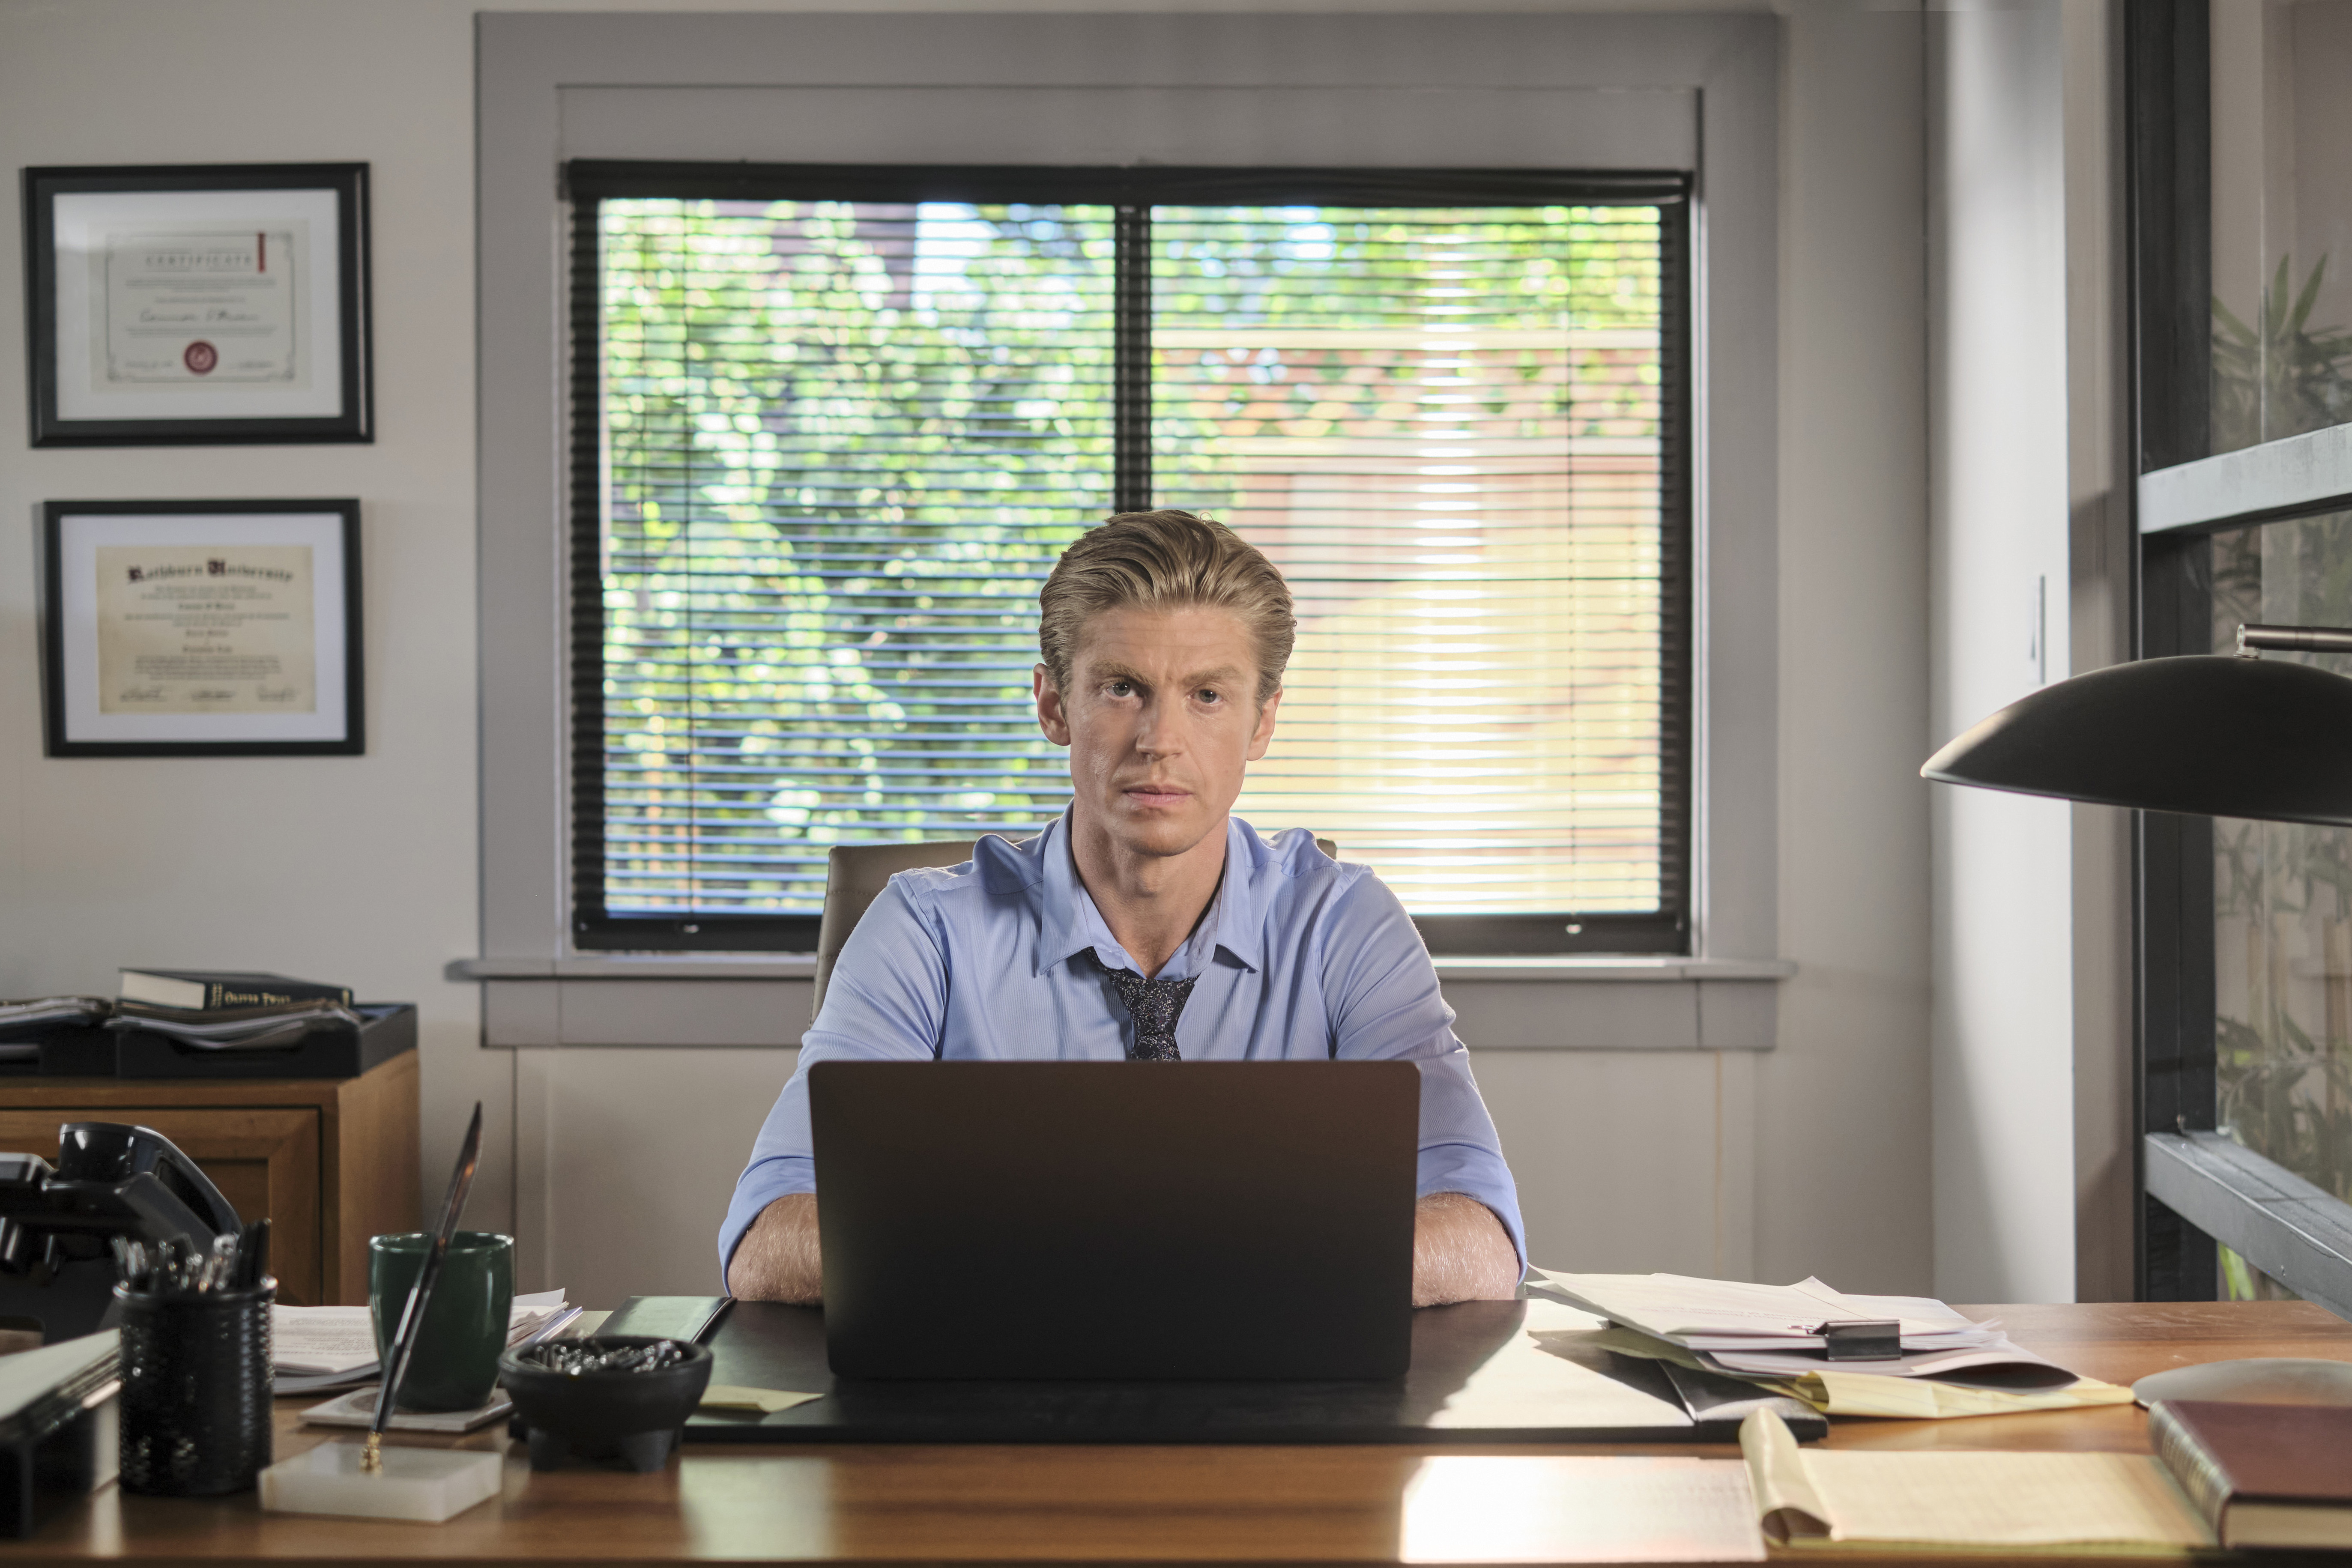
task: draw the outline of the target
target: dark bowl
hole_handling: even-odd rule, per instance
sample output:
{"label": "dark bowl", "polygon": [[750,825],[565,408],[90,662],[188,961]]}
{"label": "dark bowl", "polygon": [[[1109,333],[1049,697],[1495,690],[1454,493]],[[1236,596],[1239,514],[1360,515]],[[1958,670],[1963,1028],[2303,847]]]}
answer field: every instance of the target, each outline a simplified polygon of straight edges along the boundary
{"label": "dark bowl", "polygon": [[646,1336],[594,1336],[565,1343],[610,1350],[673,1343],[687,1354],[685,1362],[649,1372],[621,1370],[574,1374],[530,1364],[510,1350],[500,1355],[499,1382],[513,1400],[518,1415],[535,1435],[534,1455],[544,1443],[538,1433],[564,1445],[584,1458],[616,1453],[627,1439],[647,1434],[677,1433],[698,1405],[710,1380],[713,1363],[708,1349],[689,1342]]}

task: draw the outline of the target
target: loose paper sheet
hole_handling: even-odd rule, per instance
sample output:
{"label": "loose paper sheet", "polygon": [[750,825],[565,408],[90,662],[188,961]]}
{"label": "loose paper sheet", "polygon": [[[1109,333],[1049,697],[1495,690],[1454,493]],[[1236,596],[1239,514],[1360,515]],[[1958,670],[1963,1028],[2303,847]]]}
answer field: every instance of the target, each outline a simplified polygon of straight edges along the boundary
{"label": "loose paper sheet", "polygon": [[1822,1370],[1789,1381],[1765,1384],[1799,1399],[1824,1414],[1915,1419],[1940,1419],[2131,1403],[2131,1389],[2084,1377],[2059,1389],[2006,1390],[1969,1386],[1916,1378]]}
{"label": "loose paper sheet", "polygon": [[1877,1310],[1869,1298],[1848,1298],[1811,1278],[1792,1286],[1773,1286],[1664,1274],[1637,1275],[1575,1274],[1538,1269],[1548,1282],[1579,1306],[1626,1326],[1701,1348],[1757,1348],[1822,1343],[1814,1331],[1824,1320],[1897,1317],[1906,1346],[1981,1342],[1985,1331],[1946,1308],[1930,1316]]}
{"label": "loose paper sheet", "polygon": [[707,1387],[698,1403],[699,1409],[753,1411],[765,1415],[789,1409],[824,1396],[817,1393],[777,1390],[734,1385],[713,1384]]}

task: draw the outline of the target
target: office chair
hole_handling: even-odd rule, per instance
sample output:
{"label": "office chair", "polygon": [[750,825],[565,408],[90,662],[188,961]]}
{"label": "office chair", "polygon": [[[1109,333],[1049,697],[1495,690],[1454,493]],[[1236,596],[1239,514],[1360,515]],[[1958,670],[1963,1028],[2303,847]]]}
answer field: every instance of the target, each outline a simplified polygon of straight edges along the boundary
{"label": "office chair", "polygon": [[[851,932],[894,874],[908,869],[958,865],[971,858],[977,840],[935,840],[832,847],[828,856],[828,879],[822,910],[812,1003],[812,1021],[819,1015],[832,969]],[[1328,857],[1337,860],[1336,841],[1318,836],[1315,843]]]}
{"label": "office chair", "polygon": [[836,845],[829,850],[827,883],[822,910],[812,1005],[812,1021],[819,1014],[832,969],[849,936],[892,875],[907,869],[954,866],[971,858],[976,839]]}

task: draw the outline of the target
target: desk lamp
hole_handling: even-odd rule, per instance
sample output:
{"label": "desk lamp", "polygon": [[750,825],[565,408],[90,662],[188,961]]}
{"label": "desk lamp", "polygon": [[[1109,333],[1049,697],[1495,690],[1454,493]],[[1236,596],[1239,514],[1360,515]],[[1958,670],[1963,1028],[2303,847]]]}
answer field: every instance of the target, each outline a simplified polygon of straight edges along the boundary
{"label": "desk lamp", "polygon": [[[2352,826],[2352,680],[2307,665],[2262,660],[2262,650],[2352,653],[2352,629],[2241,625],[2235,654],[2160,658],[2110,667],[2043,688],[1990,716],[1942,748],[1920,770],[1929,780],[2147,810]],[[2282,1358],[2251,1358],[2177,1368],[2142,1379],[2134,1391],[2143,1405],[2163,1398],[2352,1405],[2352,1363]]]}
{"label": "desk lamp", "polygon": [[2352,653],[2352,629],[2241,626],[2236,654],[2161,658],[2115,666],[2047,686],[1982,721],[1937,752],[1920,770],[1930,780],[2148,810],[2329,825],[2352,825],[2352,680],[2306,665],[2262,660],[2259,649]]}

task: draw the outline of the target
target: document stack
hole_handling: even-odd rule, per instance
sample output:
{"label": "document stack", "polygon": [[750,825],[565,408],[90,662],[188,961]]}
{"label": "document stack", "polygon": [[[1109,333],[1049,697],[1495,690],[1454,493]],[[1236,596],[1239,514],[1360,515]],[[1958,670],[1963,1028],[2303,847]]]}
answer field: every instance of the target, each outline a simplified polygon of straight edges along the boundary
{"label": "document stack", "polygon": [[[278,1396],[342,1390],[380,1381],[383,1373],[377,1353],[373,1310],[365,1306],[294,1307],[280,1305],[273,1309],[273,1354]],[[580,1316],[581,1309],[567,1303],[562,1289],[512,1298],[508,1342],[509,1348],[533,1343],[560,1332]]]}
{"label": "document stack", "polygon": [[1667,1275],[1573,1274],[1538,1269],[1538,1284],[1587,1312],[1609,1320],[1605,1348],[1753,1383],[1830,1414],[1923,1418],[2128,1403],[2130,1391],[2078,1375],[2011,1342],[1997,1321],[1975,1321],[1932,1299],[1846,1294],[1811,1279],[1787,1287]]}

